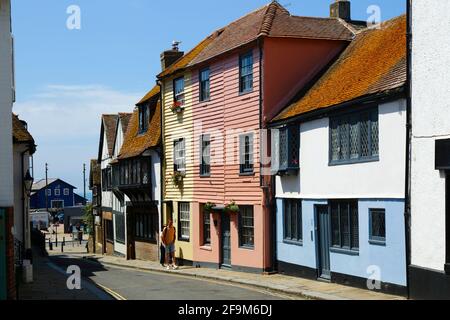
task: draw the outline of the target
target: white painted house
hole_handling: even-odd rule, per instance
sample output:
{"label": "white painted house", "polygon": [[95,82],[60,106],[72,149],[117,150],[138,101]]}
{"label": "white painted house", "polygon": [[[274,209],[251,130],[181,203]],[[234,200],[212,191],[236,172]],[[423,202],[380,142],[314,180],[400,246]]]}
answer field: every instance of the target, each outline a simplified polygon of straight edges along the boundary
{"label": "white painted house", "polygon": [[450,299],[450,102],[447,95],[450,90],[450,74],[447,69],[450,62],[450,19],[450,2],[446,0],[435,0],[431,3],[426,1],[411,1],[412,30],[411,101],[412,129],[411,150],[411,265],[409,269],[410,293],[412,298],[425,299]]}
{"label": "white painted house", "polygon": [[407,287],[404,213],[405,209],[406,141],[406,22],[405,15],[383,23],[380,28],[361,31],[338,59],[308,91],[285,109],[272,122],[272,142],[272,171],[277,175],[275,179],[276,208],[275,247],[278,272],[405,295]]}

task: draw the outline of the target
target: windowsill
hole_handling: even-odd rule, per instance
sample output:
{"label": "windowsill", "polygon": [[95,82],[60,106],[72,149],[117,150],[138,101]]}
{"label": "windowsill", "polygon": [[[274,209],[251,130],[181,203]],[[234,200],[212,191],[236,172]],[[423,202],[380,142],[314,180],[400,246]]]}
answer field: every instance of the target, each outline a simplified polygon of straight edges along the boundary
{"label": "windowsill", "polygon": [[347,165],[363,163],[377,162],[381,161],[380,160],[379,156],[375,157],[369,158],[350,160],[340,161],[329,161],[329,166],[334,166]]}
{"label": "windowsill", "polygon": [[190,239],[188,238],[179,238],[178,241],[188,243],[190,242]]}
{"label": "windowsill", "polygon": [[207,106],[210,101],[211,103],[211,99],[206,99],[208,100],[199,100],[199,106],[201,107],[205,107]]}
{"label": "windowsill", "polygon": [[252,252],[255,248],[254,246],[250,246],[242,245],[238,247],[241,249],[248,250],[252,250]]}
{"label": "windowsill", "polygon": [[211,174],[200,174],[200,176],[199,174],[200,178],[211,178]]}
{"label": "windowsill", "polygon": [[212,252],[212,249],[211,245],[203,245],[205,246],[200,246],[200,250],[208,251]]}
{"label": "windowsill", "polygon": [[370,239],[369,242],[369,244],[373,245],[382,246],[386,246],[386,241],[380,240]]}
{"label": "windowsill", "polygon": [[303,245],[303,241],[299,241],[287,239],[284,239],[283,242],[285,244],[291,245],[300,246],[302,247]]}
{"label": "windowsill", "polygon": [[334,252],[334,253],[350,255],[355,256],[359,256],[359,251],[347,249],[341,248],[331,247],[330,250],[330,252]]}
{"label": "windowsill", "polygon": [[250,176],[254,176],[256,174],[253,172],[244,173],[240,172],[239,175],[240,176],[248,176],[246,177]]}
{"label": "windowsill", "polygon": [[240,91],[238,96],[241,97],[242,97],[251,93],[253,93],[254,90],[252,89],[250,90],[242,91],[242,92]]}

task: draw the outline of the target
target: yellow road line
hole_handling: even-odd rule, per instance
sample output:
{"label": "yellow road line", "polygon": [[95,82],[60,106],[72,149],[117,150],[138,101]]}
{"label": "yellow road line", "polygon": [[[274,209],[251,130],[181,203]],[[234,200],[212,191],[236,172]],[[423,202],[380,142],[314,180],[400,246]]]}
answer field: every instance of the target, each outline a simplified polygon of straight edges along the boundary
{"label": "yellow road line", "polygon": [[111,289],[108,288],[98,283],[95,284],[98,286],[117,300],[119,300],[123,301],[128,300],[116,292]]}

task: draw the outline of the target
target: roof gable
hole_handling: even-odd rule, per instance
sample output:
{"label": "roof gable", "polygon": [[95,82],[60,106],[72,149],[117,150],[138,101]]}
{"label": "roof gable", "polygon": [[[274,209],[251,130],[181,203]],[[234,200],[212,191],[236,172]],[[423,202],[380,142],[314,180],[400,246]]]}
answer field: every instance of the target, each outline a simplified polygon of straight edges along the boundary
{"label": "roof gable", "polygon": [[306,93],[291,104],[272,120],[275,121],[284,120],[298,115],[348,102],[366,96],[376,94],[403,87],[406,82],[406,17],[404,15],[385,22],[378,28],[366,29],[358,33],[355,39],[341,55],[338,59]]}
{"label": "roof gable", "polygon": [[[65,185],[73,189],[77,189],[76,187],[58,178],[47,178],[48,186],[49,187],[59,182],[60,183]],[[41,190],[46,187],[46,179],[41,179],[33,183],[32,190],[33,191],[35,192]]]}

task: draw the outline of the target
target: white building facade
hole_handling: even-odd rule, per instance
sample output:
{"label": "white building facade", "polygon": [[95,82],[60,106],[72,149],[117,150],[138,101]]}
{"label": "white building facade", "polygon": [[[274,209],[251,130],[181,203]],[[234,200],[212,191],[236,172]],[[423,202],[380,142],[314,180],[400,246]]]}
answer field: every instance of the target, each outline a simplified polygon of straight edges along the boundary
{"label": "white building facade", "polygon": [[446,0],[436,0],[431,3],[426,1],[411,1],[412,33],[411,76],[411,108],[412,126],[411,149],[411,263],[409,270],[411,298],[425,298],[450,299],[450,161],[450,102],[447,97],[450,87],[450,75],[446,67],[450,64],[450,21],[447,17],[450,13],[450,2]]}

